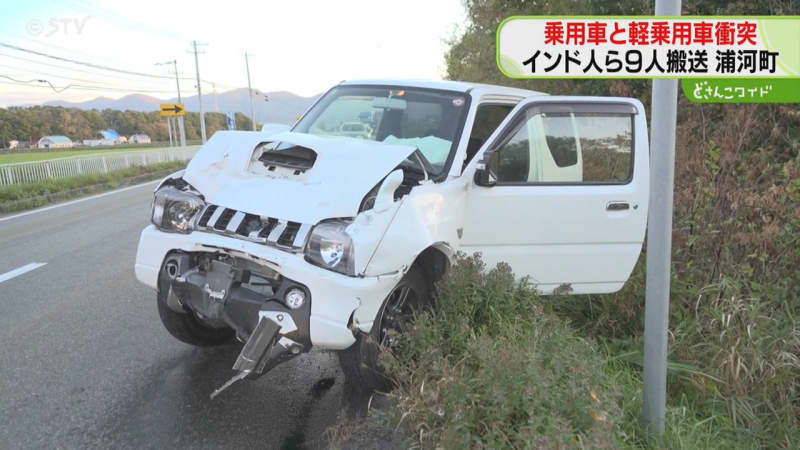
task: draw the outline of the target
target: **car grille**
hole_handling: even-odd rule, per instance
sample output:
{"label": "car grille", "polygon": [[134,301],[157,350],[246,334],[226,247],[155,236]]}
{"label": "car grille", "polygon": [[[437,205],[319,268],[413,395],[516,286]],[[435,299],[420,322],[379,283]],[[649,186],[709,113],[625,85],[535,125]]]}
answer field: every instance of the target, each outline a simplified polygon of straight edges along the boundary
{"label": "car grille", "polygon": [[256,215],[216,205],[209,204],[200,215],[197,224],[199,230],[220,234],[273,246],[280,249],[293,252],[302,251],[312,225]]}

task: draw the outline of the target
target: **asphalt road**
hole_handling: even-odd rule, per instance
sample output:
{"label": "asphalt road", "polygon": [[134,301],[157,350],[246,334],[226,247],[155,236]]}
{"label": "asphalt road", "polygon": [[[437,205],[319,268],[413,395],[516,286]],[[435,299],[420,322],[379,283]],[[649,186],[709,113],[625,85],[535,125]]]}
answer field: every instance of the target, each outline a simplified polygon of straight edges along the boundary
{"label": "asphalt road", "polygon": [[[311,352],[287,362],[256,381],[240,382],[211,401],[208,395],[232,375],[231,367],[241,346],[235,345],[212,349],[198,349],[175,340],[163,329],[156,311],[155,292],[135,280],[133,266],[139,231],[146,225],[153,183],[148,185],[0,222],[0,443],[0,448],[111,448],[296,448],[325,446],[324,430],[335,421],[343,409],[357,409],[362,401],[345,385],[335,354]],[[9,272],[22,268],[30,270],[10,279]]]}

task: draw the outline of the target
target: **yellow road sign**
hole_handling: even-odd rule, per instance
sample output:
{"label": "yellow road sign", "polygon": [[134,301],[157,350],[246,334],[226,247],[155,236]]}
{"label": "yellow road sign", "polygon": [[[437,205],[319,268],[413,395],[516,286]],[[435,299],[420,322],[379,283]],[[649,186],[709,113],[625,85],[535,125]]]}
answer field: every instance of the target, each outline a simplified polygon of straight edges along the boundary
{"label": "yellow road sign", "polygon": [[180,103],[173,104],[160,104],[160,116],[164,117],[185,116],[185,109],[184,104]]}

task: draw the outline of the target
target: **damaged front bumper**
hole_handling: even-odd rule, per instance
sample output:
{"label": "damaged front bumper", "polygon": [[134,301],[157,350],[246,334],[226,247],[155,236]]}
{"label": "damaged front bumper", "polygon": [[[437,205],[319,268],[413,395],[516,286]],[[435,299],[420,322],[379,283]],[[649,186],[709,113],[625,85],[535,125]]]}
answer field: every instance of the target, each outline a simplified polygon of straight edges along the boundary
{"label": "damaged front bumper", "polygon": [[[245,378],[256,378],[280,363],[310,348],[309,321],[311,300],[306,286],[281,276],[271,269],[245,259],[221,253],[171,251],[165,258],[158,280],[158,296],[167,306],[178,314],[195,314],[206,326],[232,328],[239,340],[245,343],[233,367],[237,374],[212,394],[212,398],[238,380]],[[288,295],[297,300],[288,305],[280,301]]]}
{"label": "damaged front bumper", "polygon": [[[304,287],[311,299],[307,319],[308,344],[324,349],[339,350],[347,348],[355,342],[353,328],[368,332],[383,300],[402,276],[401,272],[371,277],[350,277],[320,268],[305,261],[302,254],[288,252],[256,243],[196,230],[189,234],[166,233],[150,225],[141,232],[135,267],[137,279],[154,288],[158,288],[159,276],[168,256],[174,254],[189,254],[222,255],[248,261],[273,273],[281,280],[288,280]],[[245,312],[247,324],[234,329],[252,330],[259,321],[256,317],[261,309],[253,307]],[[270,297],[262,295],[253,301],[263,303],[269,301]],[[219,296],[219,288],[215,289],[208,285],[213,294]],[[237,283],[233,283],[232,293],[236,291]],[[279,293],[273,298],[280,302]]]}
{"label": "damaged front bumper", "polygon": [[[166,256],[159,278],[158,291],[166,296],[166,305],[179,314],[189,310],[198,315],[205,323],[218,327],[228,327],[234,330],[238,339],[243,342],[248,339],[260,321],[265,317],[270,318],[282,328],[281,333],[306,347],[310,347],[309,326],[311,297],[307,287],[293,280],[278,275],[275,271],[246,259],[221,253],[172,251]],[[283,300],[289,292],[302,297],[302,303],[288,307]]]}
{"label": "damaged front bumper", "polygon": [[[368,332],[383,300],[402,276],[402,272],[376,277],[350,277],[320,268],[305,261],[302,254],[283,251],[256,243],[196,230],[190,234],[166,233],[150,225],[141,232],[135,267],[137,279],[166,295],[166,305],[175,311],[195,314],[205,323],[213,327],[227,327],[235,330],[237,338],[246,343],[234,366],[238,373],[215,394],[239,379],[257,377],[281,362],[313,347],[334,350],[346,349],[355,342],[355,332],[360,330]],[[293,289],[302,291],[306,301],[299,307],[287,307],[286,294]]]}

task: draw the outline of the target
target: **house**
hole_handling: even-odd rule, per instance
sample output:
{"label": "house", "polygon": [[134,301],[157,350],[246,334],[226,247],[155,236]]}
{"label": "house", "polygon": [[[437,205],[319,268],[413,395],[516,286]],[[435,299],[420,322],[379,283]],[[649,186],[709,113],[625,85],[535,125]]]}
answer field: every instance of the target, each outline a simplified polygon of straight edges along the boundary
{"label": "house", "polygon": [[111,146],[115,144],[115,142],[113,141],[108,140],[104,139],[84,139],[81,143],[85,146],[93,147],[98,146]]}
{"label": "house", "polygon": [[144,134],[132,134],[128,139],[128,143],[133,144],[149,144],[151,143],[151,139],[148,135]]}
{"label": "house", "polygon": [[37,144],[38,148],[46,149],[53,148],[69,148],[73,147],[73,143],[68,137],[64,136],[45,136],[40,138]]}
{"label": "house", "polygon": [[15,140],[10,140],[8,143],[8,148],[11,149],[15,149],[19,147],[19,141]]}

